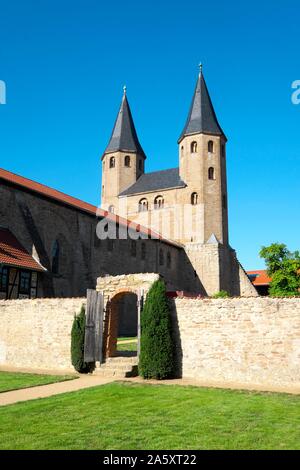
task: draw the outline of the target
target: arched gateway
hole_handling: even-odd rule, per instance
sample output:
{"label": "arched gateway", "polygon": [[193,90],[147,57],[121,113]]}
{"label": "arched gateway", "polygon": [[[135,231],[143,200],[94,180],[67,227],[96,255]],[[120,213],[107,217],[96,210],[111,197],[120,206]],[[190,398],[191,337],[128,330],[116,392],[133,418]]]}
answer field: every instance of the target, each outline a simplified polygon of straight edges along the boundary
{"label": "arched gateway", "polygon": [[144,300],[150,288],[155,281],[159,279],[159,274],[149,273],[143,274],[133,274],[101,277],[97,279],[96,291],[88,291],[86,318],[85,351],[85,358],[86,362],[93,362],[100,364],[106,362],[109,358],[126,355],[117,350],[117,340],[119,336],[138,336],[138,342],[137,353],[132,353],[133,356],[138,354],[139,350],[140,326],[140,314]]}

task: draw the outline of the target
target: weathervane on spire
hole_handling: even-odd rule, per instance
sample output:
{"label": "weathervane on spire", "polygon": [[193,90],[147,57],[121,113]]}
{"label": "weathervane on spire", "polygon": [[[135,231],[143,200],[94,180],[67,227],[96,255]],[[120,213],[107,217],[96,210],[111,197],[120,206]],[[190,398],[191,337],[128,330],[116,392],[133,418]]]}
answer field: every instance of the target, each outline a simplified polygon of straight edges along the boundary
{"label": "weathervane on spire", "polygon": [[202,62],[201,61],[199,64],[199,72],[201,75],[203,67]]}
{"label": "weathervane on spire", "polygon": [[127,88],[125,84],[123,87],[124,96],[125,95],[126,95]]}

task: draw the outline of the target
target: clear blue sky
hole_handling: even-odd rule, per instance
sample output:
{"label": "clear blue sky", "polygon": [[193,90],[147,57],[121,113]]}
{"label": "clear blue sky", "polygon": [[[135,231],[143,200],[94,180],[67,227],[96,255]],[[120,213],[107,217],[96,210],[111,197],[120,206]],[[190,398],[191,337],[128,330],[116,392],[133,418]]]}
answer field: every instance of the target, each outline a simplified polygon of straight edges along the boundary
{"label": "clear blue sky", "polygon": [[258,256],[259,247],[274,241],[284,242],[292,249],[300,248],[300,140],[300,106],[291,105],[291,83],[300,78],[299,23],[299,1],[256,0],[246,2],[186,0],[182,1],[158,1],[42,0],[0,0],[0,79],[7,83],[7,104],[0,107],[0,143],[1,167],[51,186],[96,205],[100,198],[100,157],[107,143],[120,104],[123,83],[127,85],[129,100],[141,143],[148,157],[147,172],[177,166],[177,140],[185,121],[198,72],[197,65],[202,60],[207,82],[219,120],[228,138],[228,165],[230,240],[246,270],[264,267]]}

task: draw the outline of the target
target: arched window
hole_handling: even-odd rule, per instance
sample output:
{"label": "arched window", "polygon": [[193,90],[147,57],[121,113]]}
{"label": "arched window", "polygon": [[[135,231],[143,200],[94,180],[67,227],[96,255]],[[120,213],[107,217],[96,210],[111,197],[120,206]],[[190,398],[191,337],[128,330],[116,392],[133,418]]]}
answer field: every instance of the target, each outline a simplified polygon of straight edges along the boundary
{"label": "arched window", "polygon": [[114,240],[109,238],[107,238],[107,248],[109,252],[112,252],[114,248]]}
{"label": "arched window", "polygon": [[170,270],[171,266],[171,254],[169,251],[167,254],[167,268],[169,268]]}
{"label": "arched window", "polygon": [[162,209],[164,206],[164,200],[163,196],[157,196],[154,201],[154,208],[157,209]]}
{"label": "arched window", "polygon": [[124,161],[125,168],[126,167],[130,167],[130,156],[126,155]]}
{"label": "arched window", "polygon": [[146,259],[146,244],[144,241],[141,246],[141,259],[144,260]]}
{"label": "arched window", "polygon": [[198,194],[195,192],[194,191],[191,195],[191,204],[193,205],[197,205],[198,203]]}
{"label": "arched window", "polygon": [[138,207],[139,212],[143,212],[148,211],[148,200],[145,198],[144,198],[139,201],[139,209]]}
{"label": "arched window", "polygon": [[159,265],[162,266],[164,265],[164,253],[162,249],[160,249],[159,252]]}
{"label": "arched window", "polygon": [[208,143],[208,151],[209,153],[213,153],[214,149],[214,142],[210,140]]}
{"label": "arched window", "polygon": [[51,265],[52,269],[52,273],[57,274],[58,274],[59,270],[59,261],[60,249],[58,240],[56,240],[53,244],[51,256],[52,258],[52,263]]}
{"label": "arched window", "polygon": [[115,207],[112,205],[110,205],[108,209],[109,212],[113,214],[115,213]]}
{"label": "arched window", "polygon": [[195,141],[194,140],[191,144],[191,153],[196,153],[197,151],[197,142]]}
{"label": "arched window", "polygon": [[214,168],[212,167],[211,166],[208,170],[208,178],[209,180],[213,180],[215,179]]}
{"label": "arched window", "polygon": [[115,166],[115,157],[111,157],[110,160],[110,166],[109,164],[110,168],[114,168]]}
{"label": "arched window", "polygon": [[131,255],[132,257],[136,257],[137,253],[137,245],[135,240],[131,240]]}

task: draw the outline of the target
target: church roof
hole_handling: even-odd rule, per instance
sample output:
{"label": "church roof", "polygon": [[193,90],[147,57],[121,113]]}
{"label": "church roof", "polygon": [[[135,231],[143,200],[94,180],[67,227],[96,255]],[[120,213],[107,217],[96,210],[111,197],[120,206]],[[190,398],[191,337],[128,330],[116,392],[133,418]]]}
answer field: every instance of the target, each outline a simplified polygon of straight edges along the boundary
{"label": "church roof", "polygon": [[139,142],[132,116],[125,90],[124,88],[124,94],[122,100],[121,106],[116,120],[110,140],[105,150],[104,154],[119,151],[125,151],[138,153],[146,158],[143,150]]}
{"label": "church roof", "polygon": [[135,194],[169,189],[171,188],[186,187],[185,183],[181,179],[179,175],[179,168],[170,169],[148,173],[141,175],[139,179],[131,186],[118,195],[121,196],[127,196]]}
{"label": "church roof", "polygon": [[203,74],[201,69],[197,82],[191,105],[186,123],[178,141],[179,142],[186,136],[201,133],[216,135],[224,135],[224,134],[218,122],[213,106],[206,84]]}

